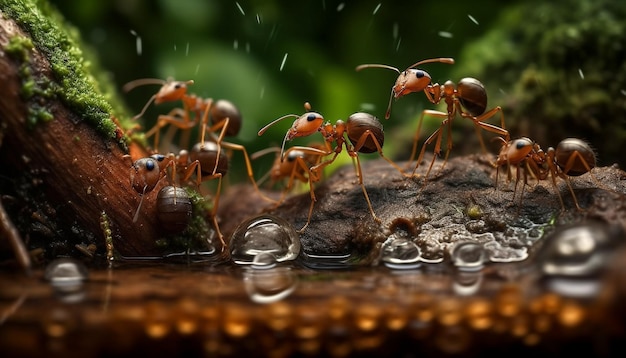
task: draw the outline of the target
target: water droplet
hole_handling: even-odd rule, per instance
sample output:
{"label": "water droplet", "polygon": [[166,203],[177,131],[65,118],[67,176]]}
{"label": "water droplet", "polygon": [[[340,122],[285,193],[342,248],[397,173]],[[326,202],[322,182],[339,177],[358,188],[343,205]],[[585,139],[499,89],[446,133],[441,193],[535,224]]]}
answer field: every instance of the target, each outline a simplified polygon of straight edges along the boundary
{"label": "water droplet", "polygon": [[392,236],[383,243],[381,250],[381,258],[385,265],[386,266],[393,269],[411,269],[419,267],[421,263],[420,261],[421,251],[417,245],[411,240],[404,238],[399,238]]}
{"label": "water droplet", "polygon": [[264,270],[246,270],[244,273],[244,287],[251,300],[257,303],[271,303],[279,301],[290,295],[295,289],[297,285],[297,277],[291,269],[287,267],[273,267],[275,268]]}
{"label": "water droplet", "polygon": [[465,242],[459,242],[452,247],[450,256],[453,264],[458,270],[465,271],[477,271],[482,269],[486,260],[486,252],[482,244],[474,242],[467,241]]}
{"label": "water droplet", "polygon": [[560,228],[551,234],[546,240],[537,255],[537,259],[543,282],[548,289],[565,296],[582,298],[595,296],[601,289],[603,274],[610,263],[611,256],[615,251],[621,236],[618,232],[619,229],[598,223],[582,223]]}
{"label": "water droplet", "polygon": [[[247,220],[241,223],[234,231],[231,237],[230,243],[231,257],[234,262],[238,264],[254,264],[256,256],[262,254],[271,254],[277,262],[293,260],[299,255],[301,247],[299,236],[290,223],[284,219],[273,215],[265,214]],[[265,261],[268,256],[259,258],[257,264]]]}
{"label": "water droplet", "polygon": [[88,271],[85,265],[81,262],[77,260],[69,258],[60,258],[49,263],[44,272],[44,278],[49,281],[58,297],[64,302],[69,303],[78,302],[82,300],[84,296],[83,284],[88,276]]}

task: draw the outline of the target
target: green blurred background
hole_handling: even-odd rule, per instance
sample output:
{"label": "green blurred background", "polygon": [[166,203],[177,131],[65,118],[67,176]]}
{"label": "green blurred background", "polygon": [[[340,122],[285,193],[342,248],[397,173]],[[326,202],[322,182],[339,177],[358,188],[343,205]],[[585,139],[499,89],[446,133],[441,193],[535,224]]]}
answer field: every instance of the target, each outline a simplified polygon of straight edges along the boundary
{"label": "green blurred background", "polygon": [[[433,82],[457,81],[466,76],[476,77],[486,84],[489,95],[489,108],[501,104],[512,137],[531,136],[544,147],[553,146],[566,136],[577,136],[591,141],[600,154],[600,166],[619,162],[624,167],[622,152],[626,90],[621,77],[625,70],[623,57],[607,64],[596,57],[624,56],[623,30],[615,39],[606,37],[596,29],[624,30],[624,5],[611,1],[563,0],[544,5],[540,2],[502,1],[341,1],[323,0],[303,2],[268,0],[260,1],[148,0],[83,1],[51,0],[69,22],[79,28],[84,41],[93,46],[102,66],[110,72],[118,89],[128,81],[148,77],[194,80],[191,91],[199,96],[230,100],[239,107],[245,121],[238,137],[228,141],[245,145],[249,153],[280,143],[292,120],[286,120],[258,138],[257,132],[263,125],[285,114],[303,114],[306,100],[328,120],[345,119],[355,111],[366,111],[382,119],[386,134],[385,153],[396,160],[408,159],[418,115],[426,108],[444,109],[428,103],[423,93],[410,94],[394,103],[392,117],[385,122],[384,117],[391,88],[397,76],[394,71],[373,68],[357,73],[354,68],[361,63],[381,63],[403,69],[424,58],[455,57],[456,65],[428,64],[420,67],[431,74]],[[575,116],[585,110],[566,103],[556,105],[567,113],[551,113],[541,104],[567,98],[579,104],[585,95],[573,95],[573,90],[586,91],[592,79],[601,112],[593,102],[592,120],[583,115],[581,129],[567,116]],[[471,124],[459,118],[454,122],[455,134],[453,156],[480,151]],[[133,114],[137,113],[159,86],[144,86],[122,95]],[[588,45],[595,37],[615,46],[614,51],[600,54],[575,48]],[[143,119],[144,128],[149,128],[158,115],[173,107],[164,104],[150,107]],[[264,158],[254,164],[257,178],[268,170],[273,158]],[[422,133],[422,140],[441,123],[438,119],[429,119]],[[547,50],[566,53],[557,62],[538,52]],[[585,54],[582,58],[570,56],[566,51],[571,47]],[[564,33],[565,39],[549,35],[557,28]],[[321,137],[293,141],[301,146]],[[602,147],[608,141],[614,142],[609,150]],[[573,83],[563,83],[563,78],[574,79]],[[598,16],[599,11],[608,16],[609,20]],[[584,128],[594,119],[592,129]],[[363,157],[377,158],[375,153]],[[600,78],[592,73],[598,69]],[[234,160],[242,160],[236,153]]]}

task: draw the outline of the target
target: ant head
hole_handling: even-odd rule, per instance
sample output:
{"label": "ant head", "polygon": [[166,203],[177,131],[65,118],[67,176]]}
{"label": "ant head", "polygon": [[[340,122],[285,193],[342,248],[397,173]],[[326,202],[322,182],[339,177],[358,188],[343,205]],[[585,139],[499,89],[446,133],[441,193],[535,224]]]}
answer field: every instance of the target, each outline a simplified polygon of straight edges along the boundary
{"label": "ant head", "polygon": [[524,160],[530,153],[533,149],[534,145],[533,141],[526,137],[522,137],[506,143],[504,143],[500,152],[496,163],[497,165],[510,164],[518,164]]}
{"label": "ant head", "polygon": [[394,98],[396,99],[410,93],[423,91],[425,89],[431,84],[431,76],[425,71],[418,69],[408,69],[400,73],[392,89]]}
{"label": "ant head", "polygon": [[174,101],[181,99],[187,92],[187,86],[194,83],[193,79],[188,81],[169,81],[164,84],[157,93],[154,100],[155,104]]}

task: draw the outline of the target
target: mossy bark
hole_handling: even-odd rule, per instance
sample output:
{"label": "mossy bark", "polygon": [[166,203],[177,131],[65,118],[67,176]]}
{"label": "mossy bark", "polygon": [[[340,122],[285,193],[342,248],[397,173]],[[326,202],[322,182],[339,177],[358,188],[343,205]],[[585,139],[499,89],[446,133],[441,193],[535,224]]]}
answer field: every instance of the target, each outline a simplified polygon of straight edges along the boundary
{"label": "mossy bark", "polygon": [[[42,44],[33,37],[35,24],[25,26],[8,15],[16,15],[14,8],[8,9],[11,4],[3,3],[0,14],[0,82],[0,132],[1,136],[0,157],[0,188],[4,205],[25,241],[43,241],[45,247],[59,254],[71,254],[76,244],[95,244],[102,253],[109,230],[102,230],[102,221],[106,219],[116,250],[125,255],[154,254],[160,252],[154,243],[160,232],[156,216],[155,200],[158,190],[168,182],[163,180],[152,193],[147,193],[137,222],[132,221],[141,197],[131,187],[129,180],[129,167],[123,157],[126,153],[124,132],[112,120],[111,106],[98,106],[104,97],[96,91],[81,94],[91,99],[75,106],[63,95],[46,95],[45,89],[63,90],[74,76],[60,72],[49,51],[50,44]],[[31,39],[33,45],[16,50],[16,38],[27,44]],[[33,113],[44,113],[43,120],[29,121]],[[96,113],[107,115],[99,122],[89,120]],[[66,41],[72,40],[60,32],[54,35]],[[81,73],[82,78],[92,78],[91,73]],[[40,91],[25,91],[34,86]],[[50,27],[49,31],[62,31]],[[84,71],[85,67],[72,70]]]}

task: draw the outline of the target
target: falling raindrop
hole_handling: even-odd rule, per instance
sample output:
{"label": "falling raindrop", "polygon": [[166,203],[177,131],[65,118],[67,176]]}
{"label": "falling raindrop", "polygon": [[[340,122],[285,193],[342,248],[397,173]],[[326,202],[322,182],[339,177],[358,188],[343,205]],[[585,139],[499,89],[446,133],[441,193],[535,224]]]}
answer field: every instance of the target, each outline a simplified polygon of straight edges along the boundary
{"label": "falling raindrop", "polygon": [[375,15],[376,15],[379,10],[381,6],[381,3],[378,3],[374,10],[372,14]]}
{"label": "falling raindrop", "polygon": [[439,31],[438,34],[440,37],[447,38],[453,38],[453,34],[447,31]]}
{"label": "falling raindrop", "polygon": [[237,2],[235,3],[240,12],[244,17],[245,15],[245,13],[243,9],[239,3]]}
{"label": "falling raindrop", "polygon": [[140,36],[133,30],[130,30],[130,33],[134,36],[136,37],[136,52],[139,57],[142,53],[142,40]]}
{"label": "falling raindrop", "polygon": [[386,266],[393,269],[413,269],[419,267],[421,263],[420,261],[421,251],[417,245],[412,241],[406,238],[399,238],[392,236],[384,242],[381,249],[381,258],[385,265]]}
{"label": "falling raindrop", "polygon": [[471,15],[469,14],[467,15],[468,17],[474,24],[479,25],[479,22]]}
{"label": "falling raindrop", "polygon": [[285,53],[285,54],[281,63],[281,65],[279,71],[281,71],[281,73],[283,69],[287,59],[288,55],[288,53]]}
{"label": "falling raindrop", "polygon": [[293,260],[299,255],[301,247],[299,236],[291,224],[283,218],[269,214],[265,214],[248,219],[241,223],[234,231],[231,237],[230,243],[231,257],[234,262],[238,264],[254,264],[256,257],[261,254],[271,254],[277,262]]}

